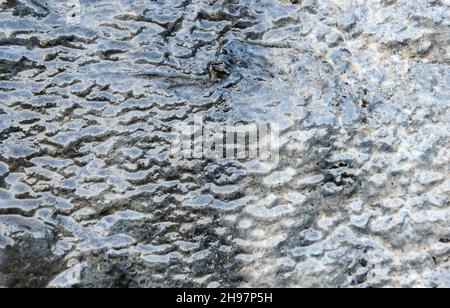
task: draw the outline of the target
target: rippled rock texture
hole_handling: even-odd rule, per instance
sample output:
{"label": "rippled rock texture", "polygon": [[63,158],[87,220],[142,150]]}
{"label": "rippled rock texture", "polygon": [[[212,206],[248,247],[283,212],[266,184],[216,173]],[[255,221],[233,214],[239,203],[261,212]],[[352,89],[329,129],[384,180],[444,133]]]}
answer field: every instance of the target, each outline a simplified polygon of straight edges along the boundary
{"label": "rippled rock texture", "polygon": [[[160,0],[150,1],[0,0],[0,287],[14,287],[450,287],[449,137],[450,133],[450,0],[244,0]],[[197,115],[216,123],[278,123],[281,128],[279,165],[234,159],[174,159],[170,154],[173,128],[192,123]]]}

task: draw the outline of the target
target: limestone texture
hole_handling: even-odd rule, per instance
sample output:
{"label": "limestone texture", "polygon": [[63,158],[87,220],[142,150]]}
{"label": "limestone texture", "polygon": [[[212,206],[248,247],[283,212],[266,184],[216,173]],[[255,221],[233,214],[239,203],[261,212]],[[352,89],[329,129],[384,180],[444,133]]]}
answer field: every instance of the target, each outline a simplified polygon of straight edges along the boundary
{"label": "limestone texture", "polygon": [[[115,0],[0,0],[0,287],[128,287],[441,287],[450,287],[450,0]],[[193,123],[198,116],[220,124],[272,122],[279,124],[282,132],[277,143],[280,156],[279,164],[237,159],[204,159],[174,158],[170,153],[174,128]]]}

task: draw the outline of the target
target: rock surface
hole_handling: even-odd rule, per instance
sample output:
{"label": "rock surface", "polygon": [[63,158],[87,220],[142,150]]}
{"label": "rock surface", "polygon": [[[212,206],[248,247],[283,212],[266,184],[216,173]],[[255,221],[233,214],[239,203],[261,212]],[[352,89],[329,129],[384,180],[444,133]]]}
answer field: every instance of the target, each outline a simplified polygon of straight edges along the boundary
{"label": "rock surface", "polygon": [[[0,1],[0,287],[316,287],[449,287],[450,267],[450,108],[450,1],[318,0],[254,0],[56,1]],[[272,122],[281,125],[279,165],[237,160],[171,158],[171,129],[193,121],[197,115],[221,124]]]}

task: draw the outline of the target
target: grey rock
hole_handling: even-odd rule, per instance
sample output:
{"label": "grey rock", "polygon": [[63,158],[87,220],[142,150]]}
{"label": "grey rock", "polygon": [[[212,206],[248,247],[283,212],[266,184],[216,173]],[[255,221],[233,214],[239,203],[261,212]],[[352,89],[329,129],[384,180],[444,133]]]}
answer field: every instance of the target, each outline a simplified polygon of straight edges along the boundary
{"label": "grey rock", "polygon": [[[1,1],[0,77],[0,287],[251,287],[444,287],[448,285],[449,193],[449,108],[448,1],[420,1],[394,0],[372,1],[262,0],[234,1],[105,1],[36,1]],[[229,133],[235,151],[249,156],[224,158],[220,153],[220,128],[243,125],[270,124],[272,133],[279,127],[278,138],[270,143],[273,161],[249,154],[252,149],[264,150],[264,144],[243,144]],[[200,129],[182,129],[199,121],[202,117],[206,132],[213,127],[219,128],[215,145],[192,157],[189,150],[210,146],[199,139]],[[182,141],[184,152],[174,145]],[[186,135],[181,139],[177,131],[181,129]],[[260,130],[258,143],[265,140]]]}
{"label": "grey rock", "polygon": [[278,186],[282,186],[287,184],[288,182],[292,180],[292,179],[295,174],[295,170],[289,168],[289,169],[282,171],[272,173],[271,175],[264,179],[263,183],[266,187],[271,188]]}
{"label": "grey rock", "polygon": [[168,255],[147,255],[142,257],[144,261],[148,263],[149,265],[157,267],[161,267],[165,268],[169,266],[171,261],[170,256]]}
{"label": "grey rock", "polygon": [[88,239],[79,245],[79,249],[83,251],[89,251],[107,249],[118,249],[131,246],[136,242],[132,237],[126,235],[118,234],[119,235],[114,235],[106,237],[101,237],[95,236]]}
{"label": "grey rock", "polygon": [[334,33],[330,33],[325,36],[325,40],[329,47],[335,47],[339,45],[343,40],[343,38],[338,34]]}
{"label": "grey rock", "polygon": [[50,227],[35,219],[14,215],[2,215],[0,218],[0,238],[1,242],[0,249],[0,286],[5,287],[45,287],[49,281],[52,273],[56,273],[59,269],[61,265],[57,257],[53,256],[51,250],[53,244],[55,240],[53,231]]}
{"label": "grey rock", "polygon": [[82,275],[83,272],[88,266],[89,265],[81,263],[83,264],[78,264],[60,274],[51,281],[48,286],[51,288],[71,288],[75,287],[81,283]]}
{"label": "grey rock", "polygon": [[0,162],[0,178],[4,178],[8,173],[9,169],[8,165],[4,164],[5,163]]}
{"label": "grey rock", "polygon": [[341,105],[342,103],[342,115],[344,123],[344,124],[349,125],[353,124],[354,122],[358,120],[359,116],[359,111],[357,106],[351,100],[345,99],[343,99]]}

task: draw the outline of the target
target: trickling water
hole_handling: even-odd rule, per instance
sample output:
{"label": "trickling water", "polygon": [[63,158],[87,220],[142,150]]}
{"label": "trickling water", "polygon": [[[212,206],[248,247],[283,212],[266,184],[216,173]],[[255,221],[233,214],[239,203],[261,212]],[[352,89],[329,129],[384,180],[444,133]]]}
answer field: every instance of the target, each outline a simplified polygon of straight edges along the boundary
{"label": "trickling water", "polygon": [[[103,287],[335,286],[344,287],[449,286],[450,221],[449,216],[449,120],[450,73],[449,64],[449,1],[321,0],[286,1],[273,0],[103,1],[59,1],[0,0],[0,286]],[[212,156],[199,159],[172,156],[175,129],[194,124],[199,117],[211,124],[277,124],[281,135],[271,144],[280,157],[277,163],[242,159],[223,159]]]}

